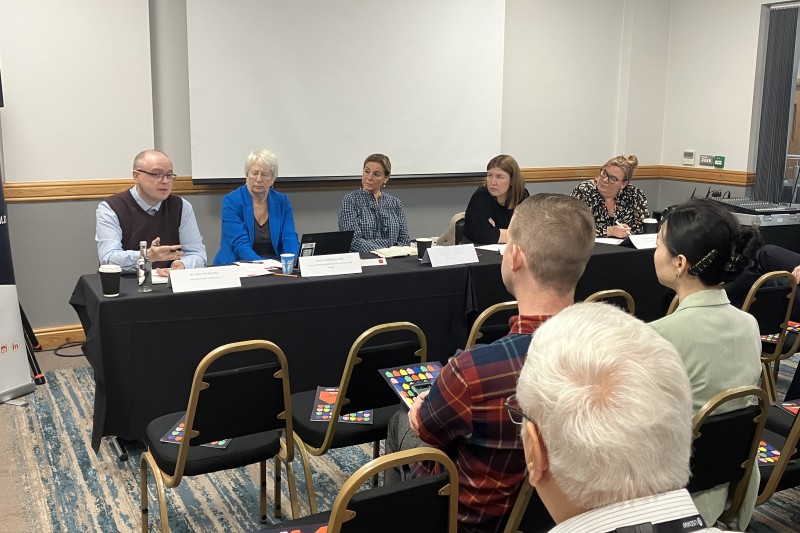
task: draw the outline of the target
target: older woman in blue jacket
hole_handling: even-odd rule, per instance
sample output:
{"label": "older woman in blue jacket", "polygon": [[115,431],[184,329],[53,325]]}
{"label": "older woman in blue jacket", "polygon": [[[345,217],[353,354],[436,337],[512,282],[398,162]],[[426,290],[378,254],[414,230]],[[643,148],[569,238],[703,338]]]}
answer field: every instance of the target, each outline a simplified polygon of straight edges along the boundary
{"label": "older woman in blue jacket", "polygon": [[245,164],[246,184],[228,194],[223,198],[222,211],[222,229],[220,249],[214,260],[214,265],[227,264],[242,260],[247,261],[276,258],[285,253],[297,254],[299,250],[299,243],[294,223],[292,208],[287,195],[271,189],[278,174],[278,164],[276,155],[264,148],[250,153]]}

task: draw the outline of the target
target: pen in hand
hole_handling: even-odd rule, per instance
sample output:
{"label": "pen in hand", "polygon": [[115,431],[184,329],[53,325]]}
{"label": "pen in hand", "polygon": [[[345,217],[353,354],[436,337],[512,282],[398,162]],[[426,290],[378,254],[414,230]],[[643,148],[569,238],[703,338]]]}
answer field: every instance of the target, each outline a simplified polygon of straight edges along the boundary
{"label": "pen in hand", "polygon": [[620,228],[623,230],[623,234],[621,238],[624,238],[628,236],[631,232],[630,227],[625,224],[622,223],[617,221],[616,223],[615,221],[615,226]]}

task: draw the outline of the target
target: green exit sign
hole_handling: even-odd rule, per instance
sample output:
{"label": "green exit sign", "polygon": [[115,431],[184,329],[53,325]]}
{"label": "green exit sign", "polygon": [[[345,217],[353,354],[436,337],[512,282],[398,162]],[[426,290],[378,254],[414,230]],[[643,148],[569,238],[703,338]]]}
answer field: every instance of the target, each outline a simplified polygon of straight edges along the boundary
{"label": "green exit sign", "polygon": [[723,156],[715,156],[714,158],[713,165],[715,168],[719,168],[720,169],[724,168],[725,162],[725,157]]}

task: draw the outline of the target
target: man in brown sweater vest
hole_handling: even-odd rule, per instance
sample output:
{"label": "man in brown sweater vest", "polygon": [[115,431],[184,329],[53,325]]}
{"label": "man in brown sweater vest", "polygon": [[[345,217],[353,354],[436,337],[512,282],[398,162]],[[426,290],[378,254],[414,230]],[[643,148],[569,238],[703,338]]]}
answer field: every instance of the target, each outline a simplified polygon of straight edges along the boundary
{"label": "man in brown sweater vest", "polygon": [[133,171],[134,187],[109,197],[99,204],[96,214],[96,237],[100,264],[119,264],[125,272],[133,272],[139,253],[139,241],[148,241],[147,253],[148,257],[163,275],[170,269],[196,268],[206,266],[206,253],[191,204],[184,199],[171,194],[175,176],[170,158],[162,152],[155,150],[147,150],[138,154],[134,160]]}

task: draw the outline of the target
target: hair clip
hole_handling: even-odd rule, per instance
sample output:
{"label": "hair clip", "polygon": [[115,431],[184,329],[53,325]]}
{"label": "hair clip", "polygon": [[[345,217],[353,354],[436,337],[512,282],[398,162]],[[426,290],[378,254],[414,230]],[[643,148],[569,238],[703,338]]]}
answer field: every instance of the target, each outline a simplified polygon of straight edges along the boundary
{"label": "hair clip", "polygon": [[739,266],[744,259],[742,255],[736,252],[735,243],[732,243],[731,250],[731,254],[729,260],[725,265],[724,270],[727,272],[736,272],[739,270]]}
{"label": "hair clip", "polygon": [[708,268],[717,256],[718,252],[716,249],[713,249],[703,256],[700,260],[687,270],[689,274],[697,276],[698,275]]}

